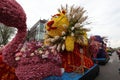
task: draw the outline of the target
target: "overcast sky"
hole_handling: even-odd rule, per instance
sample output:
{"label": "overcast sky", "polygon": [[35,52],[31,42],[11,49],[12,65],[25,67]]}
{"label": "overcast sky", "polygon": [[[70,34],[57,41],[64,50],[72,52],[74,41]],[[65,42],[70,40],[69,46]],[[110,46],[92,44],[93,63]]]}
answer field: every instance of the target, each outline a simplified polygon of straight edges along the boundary
{"label": "overcast sky", "polygon": [[27,24],[28,28],[31,28],[40,18],[43,19],[50,19],[51,17],[51,15],[56,14],[58,7],[59,9],[61,5],[69,4],[67,5],[70,6],[74,4],[76,6],[80,6],[84,7],[85,10],[87,10],[87,14],[89,18],[89,21],[92,22],[91,24],[86,27],[88,27],[92,30],[88,33],[89,37],[91,35],[96,35],[107,36],[109,41],[108,42],[108,46],[114,47],[119,47],[120,45],[120,14],[120,0],[16,0],[17,2],[21,4],[21,5],[24,9],[27,16]]}

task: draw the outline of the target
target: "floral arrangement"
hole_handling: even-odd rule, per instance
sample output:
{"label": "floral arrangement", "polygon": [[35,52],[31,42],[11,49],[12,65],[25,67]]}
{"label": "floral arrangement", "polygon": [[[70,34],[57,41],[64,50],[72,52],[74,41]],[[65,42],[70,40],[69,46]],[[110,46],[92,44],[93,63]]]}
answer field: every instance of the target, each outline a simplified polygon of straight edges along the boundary
{"label": "floral arrangement", "polygon": [[[50,59],[56,61],[58,61],[59,64],[61,64],[60,54],[55,50],[55,47],[53,46],[44,46],[43,42],[37,41],[29,41],[31,42],[26,42],[24,45],[24,47],[22,47],[21,51],[16,54],[15,56],[15,60],[19,61],[21,58],[27,58],[25,57],[29,58],[28,57],[38,56],[42,59]],[[59,56],[57,55],[59,54]]]}
{"label": "floral arrangement", "polygon": [[64,6],[66,7],[61,6],[60,10],[59,8],[58,11],[60,13],[53,15],[55,16],[52,16],[51,20],[46,23],[46,27],[45,42],[46,45],[51,45],[55,46],[58,51],[64,51],[66,49],[68,51],[73,51],[74,49],[74,43],[79,43],[81,45],[86,46],[88,43],[87,35],[86,32],[90,30],[86,28],[85,29],[84,25],[89,24],[86,20],[87,20],[88,16],[86,16],[84,15],[86,11],[85,12],[84,8],[80,7],[74,7],[74,5],[69,8],[68,9],[68,5]]}
{"label": "floral arrangement", "polygon": [[16,69],[16,74],[20,80],[24,80],[23,79],[27,80],[32,79],[38,80],[38,79],[42,80],[46,77],[51,76],[61,76],[61,62],[62,64],[60,54],[53,48],[55,47],[45,46],[44,47],[43,42],[33,41],[29,41],[31,42],[26,42],[20,52],[19,52],[15,55],[15,59],[18,63],[18,67]]}

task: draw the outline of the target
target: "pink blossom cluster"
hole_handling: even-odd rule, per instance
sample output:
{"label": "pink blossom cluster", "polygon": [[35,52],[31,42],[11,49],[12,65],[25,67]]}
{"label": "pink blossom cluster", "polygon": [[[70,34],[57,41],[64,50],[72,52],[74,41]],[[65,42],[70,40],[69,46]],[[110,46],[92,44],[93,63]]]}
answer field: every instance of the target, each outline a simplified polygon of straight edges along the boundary
{"label": "pink blossom cluster", "polygon": [[[18,62],[18,66],[16,68],[16,74],[20,80],[42,80],[42,79],[47,77],[50,76],[61,76],[61,62],[62,64],[61,60],[60,53],[58,53],[55,49],[53,50],[54,49],[49,47],[51,46],[43,46],[43,43],[34,41],[26,43],[19,53],[17,53],[21,55],[16,55],[16,57],[21,57],[17,60]],[[44,55],[47,54],[47,57],[43,57],[42,55]]]}

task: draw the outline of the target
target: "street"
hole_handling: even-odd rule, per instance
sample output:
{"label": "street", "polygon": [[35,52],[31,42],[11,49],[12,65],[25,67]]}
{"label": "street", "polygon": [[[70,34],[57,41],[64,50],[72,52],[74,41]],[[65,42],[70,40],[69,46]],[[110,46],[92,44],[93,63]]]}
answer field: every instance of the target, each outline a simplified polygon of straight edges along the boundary
{"label": "street", "polygon": [[120,67],[120,62],[118,58],[118,56],[115,51],[112,55],[111,57],[110,55],[110,59],[109,62],[104,65],[100,65],[100,72],[98,76],[97,76],[95,80],[120,80],[120,74],[118,70]]}

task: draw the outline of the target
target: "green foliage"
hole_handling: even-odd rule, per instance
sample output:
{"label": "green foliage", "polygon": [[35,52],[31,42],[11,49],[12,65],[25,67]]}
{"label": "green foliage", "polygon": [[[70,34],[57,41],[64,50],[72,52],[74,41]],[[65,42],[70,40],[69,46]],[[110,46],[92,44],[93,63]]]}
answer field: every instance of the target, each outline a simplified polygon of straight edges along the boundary
{"label": "green foliage", "polygon": [[0,45],[4,45],[8,43],[12,36],[13,36],[15,32],[15,28],[10,27],[6,27],[5,25],[0,24]]}

